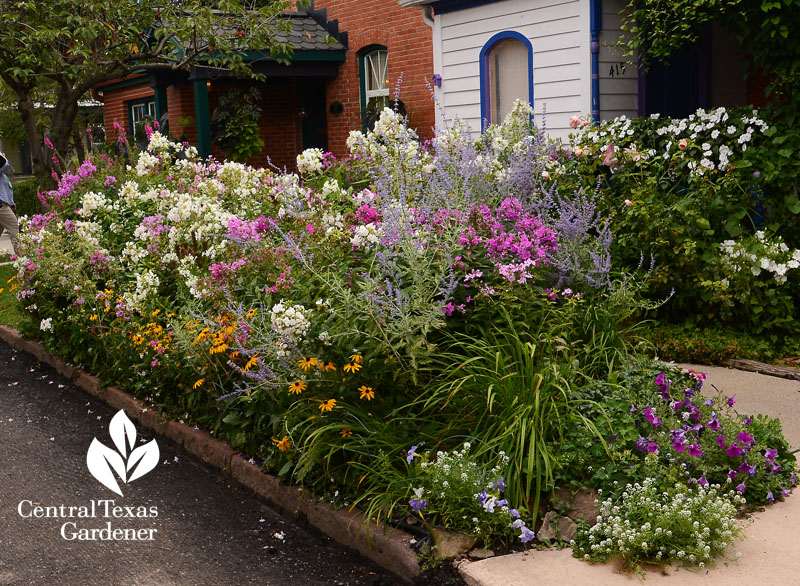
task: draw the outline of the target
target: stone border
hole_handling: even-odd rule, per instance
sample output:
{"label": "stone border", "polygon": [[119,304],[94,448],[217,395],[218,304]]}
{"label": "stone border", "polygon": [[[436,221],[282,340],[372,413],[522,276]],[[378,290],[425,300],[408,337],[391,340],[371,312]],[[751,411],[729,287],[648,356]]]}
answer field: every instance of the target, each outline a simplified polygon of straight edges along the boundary
{"label": "stone border", "polygon": [[252,491],[271,504],[292,515],[305,517],[310,524],[337,542],[356,551],[380,565],[404,581],[411,582],[421,573],[418,557],[409,546],[412,536],[399,529],[393,528],[387,531],[377,523],[368,528],[364,517],[358,510],[334,509],[327,503],[315,503],[297,487],[284,485],[275,477],[262,472],[259,466],[249,463],[226,444],[184,424],[165,419],[159,414],[115,386],[103,387],[95,376],[86,373],[49,354],[40,343],[24,339],[11,327],[0,325],[0,338],[16,349],[26,352],[52,367],[59,373],[90,394],[105,402],[114,409],[122,409],[143,427],[178,444],[195,457],[218,470]]}

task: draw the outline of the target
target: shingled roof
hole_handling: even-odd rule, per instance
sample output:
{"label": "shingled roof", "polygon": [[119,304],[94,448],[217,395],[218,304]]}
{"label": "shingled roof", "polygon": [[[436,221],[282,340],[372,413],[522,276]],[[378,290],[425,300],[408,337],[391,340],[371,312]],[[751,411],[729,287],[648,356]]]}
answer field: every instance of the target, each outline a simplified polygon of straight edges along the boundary
{"label": "shingled roof", "polygon": [[347,48],[309,13],[301,12],[287,12],[282,15],[291,21],[292,31],[288,35],[280,32],[274,36],[277,41],[290,43],[295,51],[300,50],[326,50],[341,51]]}

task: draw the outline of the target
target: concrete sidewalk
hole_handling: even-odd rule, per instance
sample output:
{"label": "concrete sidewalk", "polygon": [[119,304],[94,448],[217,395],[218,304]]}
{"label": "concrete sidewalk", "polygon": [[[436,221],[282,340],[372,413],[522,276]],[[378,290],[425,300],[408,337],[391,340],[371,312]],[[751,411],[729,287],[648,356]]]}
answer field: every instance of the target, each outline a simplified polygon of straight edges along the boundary
{"label": "concrete sidewalk", "polygon": [[[800,526],[800,498],[791,495],[787,500],[753,515],[753,521],[745,530],[746,539],[737,543],[736,551],[742,554],[738,561],[718,560],[716,568],[695,571],[672,567],[663,571],[647,572],[645,584],[670,584],[684,586],[756,586],[770,584],[782,586],[800,586],[800,542],[796,539]],[[641,581],[634,575],[620,573],[615,564],[589,564],[572,557],[572,550],[568,548],[559,551],[552,549],[507,555],[476,562],[462,562],[458,570],[469,586],[612,586],[634,584]],[[708,374],[703,393],[714,397],[717,388],[726,396],[736,395],[736,410],[744,415],[761,413],[780,418],[785,436],[793,448],[800,447],[800,414],[797,409],[800,398],[800,382],[725,368],[694,365],[680,365]]]}

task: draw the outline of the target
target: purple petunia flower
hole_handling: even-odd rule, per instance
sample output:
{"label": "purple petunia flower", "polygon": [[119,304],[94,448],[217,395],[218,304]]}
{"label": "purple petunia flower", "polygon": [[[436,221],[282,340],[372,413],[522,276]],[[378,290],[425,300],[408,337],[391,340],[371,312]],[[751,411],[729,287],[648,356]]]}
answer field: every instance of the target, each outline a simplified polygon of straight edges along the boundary
{"label": "purple petunia flower", "polygon": [[736,489],[738,492],[743,494],[745,492],[746,488],[746,486],[744,482],[743,482],[738,485],[737,485]]}
{"label": "purple petunia flower", "polygon": [[771,474],[773,474],[773,475],[780,471],[782,468],[782,466],[778,465],[773,465],[772,469],[771,470]]}
{"label": "purple petunia flower", "polygon": [[508,503],[509,502],[505,499],[501,499],[496,502],[496,506],[501,507],[506,506]]}
{"label": "purple petunia flower", "polygon": [[744,421],[745,426],[746,425],[750,425],[752,422],[752,418],[750,417],[746,417]]}
{"label": "purple petunia flower", "polygon": [[418,512],[425,509],[428,505],[429,501],[426,499],[413,498],[408,502],[413,512]]}
{"label": "purple petunia flower", "polygon": [[657,443],[655,442],[651,442],[646,445],[646,450],[650,453],[658,454],[659,452],[659,447]]}
{"label": "purple petunia flower", "polygon": [[745,445],[754,443],[754,439],[749,433],[745,432],[740,432],[737,437],[738,441],[742,444]]}
{"label": "purple petunia flower", "polygon": [[770,461],[770,463],[774,463],[774,459],[777,454],[777,449],[769,449],[765,452],[764,456],[766,460]]}
{"label": "purple petunia flower", "polygon": [[704,453],[699,445],[700,444],[695,443],[691,445],[690,445],[688,449],[688,452],[690,456],[694,457],[698,457],[703,455]]}
{"label": "purple petunia flower", "polygon": [[782,495],[784,498],[789,496],[791,494],[791,490],[789,489],[783,489],[782,491]]}
{"label": "purple petunia flower", "polygon": [[706,424],[709,428],[716,431],[720,428],[720,424],[716,416],[715,412],[712,411],[712,417]]}
{"label": "purple petunia flower", "polygon": [[716,443],[720,449],[725,450],[726,448],[725,438],[723,434],[720,434],[715,440]]}
{"label": "purple petunia flower", "polygon": [[704,405],[709,407],[713,405],[713,399],[708,399],[708,400],[704,402]]}
{"label": "purple petunia flower", "polygon": [[516,509],[511,509],[510,508],[509,513],[513,518],[518,519],[520,518],[520,514],[518,510]]}
{"label": "purple petunia flower", "polygon": [[661,373],[655,377],[655,382],[659,389],[662,393],[668,390],[672,382],[669,378],[668,380],[666,373]]}
{"label": "purple petunia flower", "polygon": [[748,472],[750,468],[750,466],[746,460],[744,460],[738,469],[738,472],[743,473]]}
{"label": "purple petunia flower", "polygon": [[767,495],[766,496],[767,500],[771,501],[769,502],[774,502],[775,500],[774,496],[772,491],[768,491]]}
{"label": "purple petunia flower", "polygon": [[686,450],[687,444],[686,442],[679,438],[676,438],[673,442],[672,446],[674,450],[678,451],[679,452],[683,452]]}
{"label": "purple petunia flower", "polygon": [[535,538],[535,533],[528,528],[524,526],[521,529],[520,539],[522,543],[527,543]]}
{"label": "purple petunia flower", "polygon": [[632,403],[629,413],[632,414],[637,413],[638,411],[638,409]]}
{"label": "purple petunia flower", "polygon": [[414,455],[418,447],[419,446],[415,445],[408,450],[407,455],[407,463],[411,463],[414,457]]}
{"label": "purple petunia flower", "polygon": [[479,502],[483,505],[487,498],[487,494],[485,490],[482,490],[480,495],[478,497]]}
{"label": "purple petunia flower", "polygon": [[742,455],[743,451],[741,447],[740,447],[734,442],[727,448],[726,452],[728,456],[733,457],[738,457]]}
{"label": "purple petunia flower", "polygon": [[734,395],[730,397],[727,399],[727,403],[729,406],[733,406],[734,405],[736,401],[735,400],[736,395],[734,393]]}
{"label": "purple petunia flower", "polygon": [[757,465],[753,465],[749,468],[748,473],[750,476],[755,475],[757,471]]}
{"label": "purple petunia flower", "polygon": [[791,480],[792,486],[795,486],[796,484],[796,473],[794,470],[791,475]]}
{"label": "purple petunia flower", "polygon": [[738,477],[738,473],[736,470],[730,469],[728,473],[728,477],[731,479],[734,479],[737,475]]}
{"label": "purple petunia flower", "polygon": [[709,483],[706,477],[705,472],[698,480],[697,478],[697,483],[703,486],[708,486]]}

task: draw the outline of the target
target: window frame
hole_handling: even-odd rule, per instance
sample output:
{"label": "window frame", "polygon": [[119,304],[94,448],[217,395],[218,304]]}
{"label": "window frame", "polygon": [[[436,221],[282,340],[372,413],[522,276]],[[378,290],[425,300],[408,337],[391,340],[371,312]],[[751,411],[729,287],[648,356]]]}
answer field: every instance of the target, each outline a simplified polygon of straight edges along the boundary
{"label": "window frame", "polygon": [[527,50],[528,56],[528,101],[533,108],[534,102],[533,48],[529,39],[517,31],[501,31],[493,36],[483,45],[479,55],[480,83],[481,129],[485,130],[490,124],[503,122],[501,121],[491,121],[492,109],[490,70],[489,60],[494,49],[504,40],[512,39],[522,42]]}
{"label": "window frame", "polygon": [[135,131],[135,125],[133,112],[135,107],[140,106],[146,106],[149,113],[150,109],[147,104],[152,104],[152,112],[153,120],[156,119],[156,95],[152,95],[127,101],[126,104],[128,109],[129,133],[132,140],[136,140]]}
{"label": "window frame", "polygon": [[362,47],[358,52],[359,79],[360,101],[360,113],[362,132],[368,132],[366,120],[369,100],[374,97],[379,97],[383,95],[389,97],[391,93],[388,81],[387,84],[386,94],[378,93],[374,90],[368,92],[366,75],[367,71],[367,60],[371,54],[382,51],[386,53],[386,70],[388,78],[388,64],[389,52],[387,46],[376,44]]}

